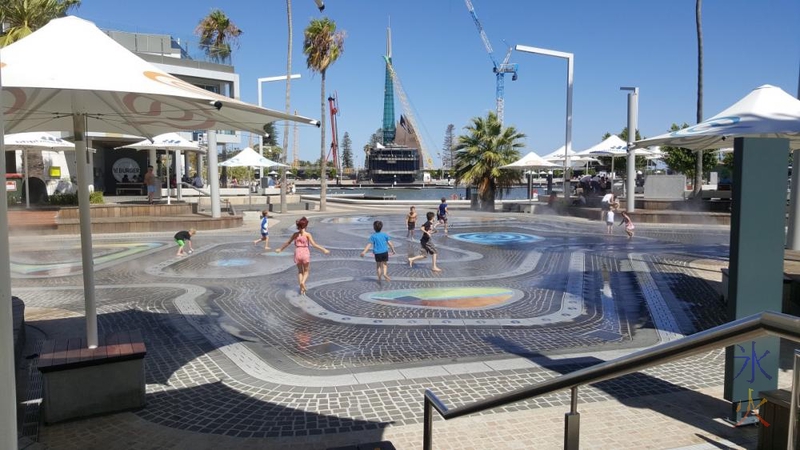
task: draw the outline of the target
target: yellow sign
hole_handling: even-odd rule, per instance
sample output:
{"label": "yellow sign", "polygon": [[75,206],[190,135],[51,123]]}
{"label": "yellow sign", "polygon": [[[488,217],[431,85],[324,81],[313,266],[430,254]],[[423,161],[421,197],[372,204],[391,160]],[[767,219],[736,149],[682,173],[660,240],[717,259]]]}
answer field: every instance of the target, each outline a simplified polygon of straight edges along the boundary
{"label": "yellow sign", "polygon": [[51,166],[49,169],[49,177],[52,178],[61,178],[61,170],[60,166]]}

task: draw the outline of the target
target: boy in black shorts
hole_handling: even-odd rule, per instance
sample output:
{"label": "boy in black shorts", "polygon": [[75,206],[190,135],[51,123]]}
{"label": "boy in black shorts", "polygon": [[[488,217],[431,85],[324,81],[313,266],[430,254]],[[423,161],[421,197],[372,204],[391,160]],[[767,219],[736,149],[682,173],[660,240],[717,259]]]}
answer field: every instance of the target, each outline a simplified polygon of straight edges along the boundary
{"label": "boy in black shorts", "polygon": [[419,255],[408,258],[409,266],[413,268],[413,262],[419,259],[425,258],[430,254],[432,257],[432,272],[441,272],[441,269],[437,265],[437,252],[431,238],[432,234],[436,232],[433,221],[435,214],[429,211],[426,215],[427,221],[421,226],[422,236],[420,241],[421,247],[421,251]]}
{"label": "boy in black shorts", "polygon": [[376,220],[373,225],[374,233],[369,237],[369,242],[361,253],[361,257],[364,257],[367,251],[372,247],[376,263],[376,267],[378,282],[382,277],[387,281],[391,281],[387,274],[388,268],[389,249],[395,255],[395,250],[393,244],[390,240],[389,236],[381,231],[383,224],[381,220]]}

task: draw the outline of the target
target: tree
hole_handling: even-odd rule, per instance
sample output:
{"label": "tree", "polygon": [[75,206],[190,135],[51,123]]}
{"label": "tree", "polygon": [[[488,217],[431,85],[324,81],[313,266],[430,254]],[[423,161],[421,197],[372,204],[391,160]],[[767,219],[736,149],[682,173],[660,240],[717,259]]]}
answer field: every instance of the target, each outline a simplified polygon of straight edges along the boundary
{"label": "tree", "polygon": [[69,11],[80,6],[81,0],[3,0],[0,4],[0,24],[4,24],[4,33],[0,38],[0,47],[4,47],[25,37],[48,23],[52,19],[66,16]]}
{"label": "tree", "polygon": [[477,185],[481,208],[488,211],[493,211],[495,196],[498,190],[509,192],[514,183],[519,181],[520,173],[510,170],[500,169],[501,166],[509,164],[520,158],[519,148],[524,147],[522,140],[526,135],[517,131],[513,126],[505,127],[500,123],[495,112],[490,111],[486,117],[474,117],[471,123],[464,128],[467,133],[458,137],[457,151],[455,155],[455,174],[457,183],[463,182],[469,185]]}
{"label": "tree", "polygon": [[211,60],[218,63],[227,64],[231,64],[231,57],[232,53],[231,44],[238,46],[238,39],[242,32],[227,16],[224,12],[218,9],[213,9],[208,15],[200,21],[195,30],[195,34],[199,36],[200,40],[200,47]]}
{"label": "tree", "polygon": [[[702,0],[696,0],[696,25],[698,50],[697,85],[697,100],[696,123],[702,122],[703,118],[703,47],[702,24],[701,12],[702,10]],[[705,164],[705,156],[703,151],[699,149],[696,153],[694,184],[694,195],[699,198],[703,182],[703,168]]]}
{"label": "tree", "polygon": [[313,72],[321,74],[321,112],[320,116],[321,146],[321,160],[320,171],[321,175],[320,211],[326,211],[327,180],[324,175],[326,171],[325,120],[326,99],[325,92],[325,82],[327,69],[341,56],[344,50],[344,42],[345,34],[341,31],[337,31],[335,22],[326,17],[319,19],[312,19],[304,33],[303,53],[307,56],[307,67]]}
{"label": "tree", "polygon": [[442,164],[443,168],[447,169],[451,169],[453,166],[454,149],[455,145],[454,128],[455,128],[453,124],[449,124],[446,129],[444,142],[442,150]]}
{"label": "tree", "polygon": [[[686,175],[688,179],[692,179],[695,174],[697,157],[694,151],[684,148],[662,146],[661,149],[665,154],[663,161],[672,170]],[[702,156],[702,171],[709,171],[713,169],[717,162],[714,154],[710,152],[704,152]],[[690,127],[685,122],[681,127],[673,123],[669,131],[673,132]]]}
{"label": "tree", "polygon": [[[618,156],[614,158],[614,168],[615,172],[627,173],[627,155],[625,156]],[[643,156],[635,156],[635,167],[640,168],[646,166],[646,158]],[[611,167],[611,162],[612,158],[609,156],[601,156],[597,158],[604,166]],[[623,141],[628,142],[628,128],[624,127],[622,131],[618,135]],[[643,139],[638,130],[636,130],[635,141]],[[604,140],[611,136],[611,133],[606,132],[601,139]]]}
{"label": "tree", "polygon": [[350,169],[354,167],[353,163],[352,146],[352,141],[348,132],[345,132],[343,139],[342,146],[342,167]]}

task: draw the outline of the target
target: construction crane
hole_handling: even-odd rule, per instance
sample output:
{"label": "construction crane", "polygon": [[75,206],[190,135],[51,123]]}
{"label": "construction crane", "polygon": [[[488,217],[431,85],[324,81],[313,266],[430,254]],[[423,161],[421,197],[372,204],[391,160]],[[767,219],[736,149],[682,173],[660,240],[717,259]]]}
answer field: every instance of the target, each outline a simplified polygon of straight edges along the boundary
{"label": "construction crane", "polygon": [[327,159],[333,161],[333,166],[337,171],[337,177],[341,174],[339,165],[338,150],[338,140],[337,117],[339,112],[338,105],[338,93],[328,97],[329,107],[331,126],[332,138],[330,150]]}
{"label": "construction crane", "polygon": [[420,148],[419,150],[422,155],[424,164],[423,169],[427,169],[431,170],[435,169],[434,164],[429,152],[427,151],[427,147],[419,133],[416,119],[413,113],[402,85],[393,67],[390,59],[386,56],[384,56],[385,61],[390,74],[393,81],[394,87],[403,108],[406,117],[410,123],[411,131],[416,135]]}
{"label": "construction crane", "polygon": [[506,55],[502,63],[498,64],[494,56],[494,52],[490,42],[476,14],[473,6],[470,0],[465,0],[466,5],[471,16],[479,32],[486,49],[493,64],[493,71],[496,75],[496,107],[498,119],[501,125],[503,123],[504,115],[504,78],[507,73],[512,74],[512,81],[516,81],[518,77],[517,73],[518,69],[518,64],[509,62],[513,47],[509,47]]}

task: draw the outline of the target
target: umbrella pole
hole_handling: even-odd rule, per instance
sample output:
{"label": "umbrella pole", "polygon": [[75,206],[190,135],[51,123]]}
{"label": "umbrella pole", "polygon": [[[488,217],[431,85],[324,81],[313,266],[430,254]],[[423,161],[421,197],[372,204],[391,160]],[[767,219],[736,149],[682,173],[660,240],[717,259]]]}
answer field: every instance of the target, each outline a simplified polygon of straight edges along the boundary
{"label": "umbrella pole", "polygon": [[87,348],[96,348],[98,344],[97,315],[96,310],[94,276],[91,222],[90,200],[87,169],[89,160],[86,139],[86,114],[74,113],[73,118],[74,134],[76,153],[76,163],[78,187],[79,213],[81,237],[82,271],[84,286],[87,344]]}
{"label": "umbrella pole", "polygon": [[171,196],[170,198],[171,193],[170,172],[169,150],[165,150],[166,165],[166,181],[167,201],[167,205],[171,205]]}
{"label": "umbrella pole", "polygon": [[23,149],[23,168],[25,175],[25,185],[26,205],[26,209],[30,209],[29,181],[28,158],[28,154],[27,149]]}
{"label": "umbrella pole", "polygon": [[175,170],[176,176],[176,201],[181,202],[182,200],[182,187],[183,167],[180,162],[180,158],[181,154],[180,150],[175,150],[175,162],[176,166]]}

